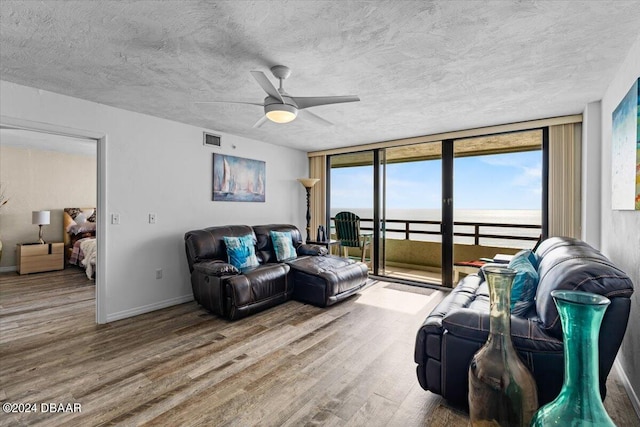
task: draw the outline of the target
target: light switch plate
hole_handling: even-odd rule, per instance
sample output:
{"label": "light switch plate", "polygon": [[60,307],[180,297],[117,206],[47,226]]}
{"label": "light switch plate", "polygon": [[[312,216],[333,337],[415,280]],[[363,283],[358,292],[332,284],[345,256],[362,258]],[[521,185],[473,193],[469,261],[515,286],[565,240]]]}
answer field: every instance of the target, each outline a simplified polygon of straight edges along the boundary
{"label": "light switch plate", "polygon": [[111,224],[115,225],[119,225],[120,223],[120,215],[117,213],[112,213],[111,216]]}
{"label": "light switch plate", "polygon": [[154,213],[149,213],[148,220],[149,224],[155,224],[156,222],[156,214]]}

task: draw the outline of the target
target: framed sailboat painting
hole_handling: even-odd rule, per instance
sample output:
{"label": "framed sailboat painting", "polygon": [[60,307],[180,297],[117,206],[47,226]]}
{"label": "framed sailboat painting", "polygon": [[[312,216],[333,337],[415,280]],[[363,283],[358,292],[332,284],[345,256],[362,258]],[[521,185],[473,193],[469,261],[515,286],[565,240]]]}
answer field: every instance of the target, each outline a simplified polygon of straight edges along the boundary
{"label": "framed sailboat painting", "polygon": [[214,153],[213,156],[213,188],[212,201],[259,202],[265,202],[266,163],[261,161]]}

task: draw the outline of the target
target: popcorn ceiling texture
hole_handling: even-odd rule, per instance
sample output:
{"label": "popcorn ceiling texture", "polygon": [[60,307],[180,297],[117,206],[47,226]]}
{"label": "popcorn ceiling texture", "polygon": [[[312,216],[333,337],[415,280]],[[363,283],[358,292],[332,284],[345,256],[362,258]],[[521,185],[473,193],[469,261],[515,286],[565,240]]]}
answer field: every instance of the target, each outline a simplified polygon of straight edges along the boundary
{"label": "popcorn ceiling texture", "polygon": [[[587,103],[600,99],[639,33],[640,1],[249,1],[208,2],[202,1],[1,1],[0,6],[0,79],[206,128],[310,151],[582,112]],[[285,126],[269,122],[257,130],[251,127],[263,113],[260,106],[226,104],[196,105],[193,100],[228,100],[261,102],[265,95],[248,71],[263,70],[272,79],[268,68],[279,63],[290,67],[293,75],[285,81],[285,89],[292,95],[305,96],[358,94],[362,102],[312,108],[313,112],[336,124],[324,127],[301,116]]]}

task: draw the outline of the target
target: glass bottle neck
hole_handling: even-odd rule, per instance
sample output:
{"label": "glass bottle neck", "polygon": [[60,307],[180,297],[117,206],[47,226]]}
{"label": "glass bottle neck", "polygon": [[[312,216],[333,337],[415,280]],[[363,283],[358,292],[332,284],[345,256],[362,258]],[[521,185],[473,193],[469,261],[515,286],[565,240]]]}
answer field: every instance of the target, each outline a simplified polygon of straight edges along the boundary
{"label": "glass bottle neck", "polygon": [[584,396],[592,395],[593,399],[601,400],[599,387],[598,344],[599,331],[605,307],[582,306],[560,302],[558,304],[560,313],[563,318],[564,338],[564,357],[571,362],[565,364],[565,380],[563,388]]}
{"label": "glass bottle neck", "polygon": [[510,311],[511,288],[513,277],[509,278],[503,277],[488,277],[490,297],[490,328],[489,341],[493,342],[498,341],[511,347],[510,326],[511,326]]}

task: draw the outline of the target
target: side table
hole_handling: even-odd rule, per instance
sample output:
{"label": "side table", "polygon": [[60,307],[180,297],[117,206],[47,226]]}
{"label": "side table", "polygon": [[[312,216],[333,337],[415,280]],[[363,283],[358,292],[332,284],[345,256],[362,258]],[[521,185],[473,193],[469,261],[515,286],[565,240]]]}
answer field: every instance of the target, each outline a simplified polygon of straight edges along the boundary
{"label": "side table", "polygon": [[20,275],[24,274],[57,270],[64,270],[64,243],[60,242],[48,243],[43,244],[37,243],[23,243],[17,244],[17,270]]}
{"label": "side table", "polygon": [[310,240],[305,243],[310,244],[312,244],[319,245],[327,247],[329,254],[332,254],[332,247],[337,245],[338,249],[340,245],[340,241],[331,239],[332,240],[324,241],[320,241]]}

